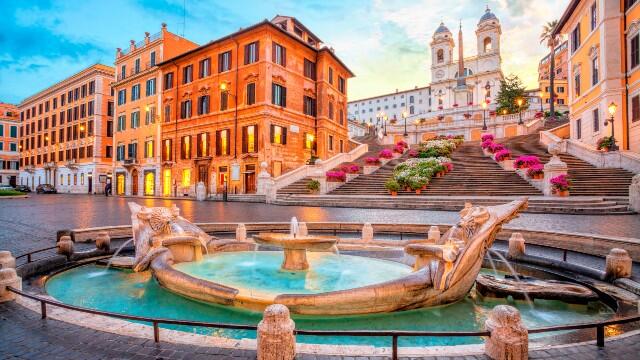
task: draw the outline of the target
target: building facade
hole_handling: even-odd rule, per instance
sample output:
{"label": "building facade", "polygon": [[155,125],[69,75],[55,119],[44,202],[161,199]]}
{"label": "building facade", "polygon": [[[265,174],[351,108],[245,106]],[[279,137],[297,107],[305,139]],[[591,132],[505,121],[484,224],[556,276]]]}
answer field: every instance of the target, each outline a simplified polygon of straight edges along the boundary
{"label": "building facade", "polygon": [[182,54],[159,64],[162,76],[162,186],[164,195],[182,196],[195,194],[197,184],[202,182],[208,195],[218,193],[226,189],[232,193],[254,193],[257,189],[257,175],[261,162],[266,162],[270,173],[276,177],[300,166],[316,157],[324,159],[349,150],[347,123],[347,81],[354,75],[321,40],[295,18],[277,15],[272,21],[264,21]]}
{"label": "building facade", "polygon": [[161,195],[161,161],[160,150],[161,128],[161,95],[159,63],[197,47],[198,45],[167,30],[166,24],[162,24],[160,32],[152,35],[147,32],[143,40],[137,43],[132,39],[127,50],[117,49],[115,62],[116,70],[116,78],[112,85],[114,93],[115,106],[113,147],[113,193],[120,195]]}
{"label": "building facade", "polygon": [[19,173],[19,161],[20,157],[19,148],[19,131],[20,121],[18,108],[12,104],[0,103],[0,185],[16,186]]}
{"label": "building facade", "polygon": [[348,107],[349,118],[357,122],[381,126],[382,117],[386,116],[390,120],[403,118],[403,114],[412,116],[415,115],[424,115],[431,111],[431,96],[430,87],[416,87],[413,89],[401,91],[396,90],[396,92],[349,102]]}
{"label": "building facade", "polygon": [[35,189],[39,184],[51,184],[61,193],[103,193],[105,184],[111,171],[113,104],[110,84],[114,76],[114,68],[104,65],[96,64],[79,72],[24,100],[18,106],[20,113],[20,164],[19,183]]}
{"label": "building facade", "polygon": [[367,135],[369,132],[369,126],[363,123],[350,119],[348,119],[348,135],[350,139],[352,139],[356,137],[361,137]]}
{"label": "building facade", "polygon": [[[556,105],[564,106],[568,106],[568,42],[566,40],[555,48],[554,78],[555,100]],[[540,61],[538,70],[539,76],[539,84],[540,94],[543,104],[547,105],[550,104],[550,64],[551,54],[548,54]]]}
{"label": "building facade", "polygon": [[[568,36],[569,103],[571,124],[570,137],[593,147],[600,138],[611,135],[615,129],[615,139],[621,150],[640,151],[640,0],[572,0],[560,19],[555,33]],[[612,118],[609,112],[608,107],[613,103],[617,108]]]}

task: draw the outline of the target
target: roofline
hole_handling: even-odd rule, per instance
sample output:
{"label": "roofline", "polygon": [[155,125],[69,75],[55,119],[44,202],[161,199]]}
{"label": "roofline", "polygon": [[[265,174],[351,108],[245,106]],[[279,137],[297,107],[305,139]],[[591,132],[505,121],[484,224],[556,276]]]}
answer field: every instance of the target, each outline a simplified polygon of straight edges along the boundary
{"label": "roofline", "polygon": [[571,0],[571,1],[565,10],[563,14],[559,20],[557,25],[553,32],[552,31],[552,36],[556,36],[560,34],[561,34],[561,30],[568,21],[571,16],[580,3],[580,0]]}
{"label": "roofline", "polygon": [[115,75],[115,71],[114,67],[100,63],[96,63],[79,71],[74,74],[69,76],[42,90],[24,99],[16,105],[19,109],[26,104],[47,93],[53,92],[55,90],[60,87],[63,87],[63,83],[73,80],[82,76],[87,75],[94,71],[102,72],[111,71],[113,76]]}
{"label": "roofline", "polygon": [[197,52],[211,46],[258,28],[259,27],[265,25],[271,26],[271,28],[275,29],[295,40],[310,49],[318,53],[325,50],[329,52],[347,71],[353,78],[355,75],[335,54],[325,47],[318,49],[310,45],[281,28],[270,21],[266,19],[262,21],[246,28],[243,28],[233,33],[211,41],[207,43],[159,63],[157,66],[162,66],[176,61],[177,60]]}
{"label": "roofline", "polygon": [[318,42],[322,43],[323,41],[316,35],[310,30],[300,21],[295,17],[293,16],[291,16],[276,14],[272,20],[279,16],[284,17],[290,18],[296,23],[302,27],[303,29],[304,30],[314,37]]}
{"label": "roofline", "polygon": [[413,91],[427,89],[431,87],[430,85],[426,85],[428,86],[419,87],[411,89],[394,92],[380,95],[371,97],[364,98],[356,100],[349,101],[347,104],[359,102],[382,97],[393,95],[410,92]]}

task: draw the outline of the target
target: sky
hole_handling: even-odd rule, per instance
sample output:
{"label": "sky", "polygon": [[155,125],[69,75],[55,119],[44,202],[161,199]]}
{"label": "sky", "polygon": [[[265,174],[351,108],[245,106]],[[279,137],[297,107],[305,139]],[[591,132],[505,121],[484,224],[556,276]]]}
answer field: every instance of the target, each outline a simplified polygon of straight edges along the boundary
{"label": "sky", "polygon": [[570,0],[447,0],[262,0],[258,1],[178,0],[110,0],[106,1],[0,0],[3,18],[0,24],[0,102],[16,103],[95,63],[101,63],[113,66],[116,48],[126,48],[131,40],[142,41],[145,30],[153,34],[159,31],[161,23],[167,23],[169,31],[182,35],[200,45],[279,14],[296,17],[326,44],[333,47],[336,53],[357,76],[349,81],[349,99],[353,100],[425,85],[430,82],[430,63],[429,43],[441,20],[456,34],[461,20],[465,41],[465,57],[476,53],[475,30],[487,4],[500,20],[502,27],[501,49],[504,75],[517,74],[529,88],[537,87],[537,63],[548,51],[538,40],[544,23],[560,17]]}

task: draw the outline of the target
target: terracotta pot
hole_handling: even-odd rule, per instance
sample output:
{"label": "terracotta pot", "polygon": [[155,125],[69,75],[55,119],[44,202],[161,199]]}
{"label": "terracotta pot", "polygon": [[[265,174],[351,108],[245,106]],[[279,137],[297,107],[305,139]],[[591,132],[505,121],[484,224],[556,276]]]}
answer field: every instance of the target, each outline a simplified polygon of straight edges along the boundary
{"label": "terracotta pot", "polygon": [[601,151],[605,152],[609,152],[611,150],[609,148],[605,147],[606,148],[602,148]]}
{"label": "terracotta pot", "polygon": [[441,172],[437,172],[439,173],[436,173],[436,177],[438,178],[442,177],[442,173]]}
{"label": "terracotta pot", "polygon": [[397,191],[390,191],[390,195],[393,197],[397,196]]}
{"label": "terracotta pot", "polygon": [[407,186],[405,189],[405,191],[409,192],[410,190],[411,192],[411,188]]}
{"label": "terracotta pot", "polygon": [[421,193],[421,189],[417,189],[416,191],[415,189],[415,194],[418,195],[422,194]]}
{"label": "terracotta pot", "polygon": [[536,180],[540,180],[544,179],[544,174],[542,173],[543,174],[538,174],[534,176],[535,181]]}
{"label": "terracotta pot", "polygon": [[563,191],[556,191],[555,195],[559,197],[568,197],[570,195],[569,190],[565,190]]}
{"label": "terracotta pot", "polygon": [[427,189],[427,185],[423,185],[425,186],[422,186],[421,190],[426,190]]}

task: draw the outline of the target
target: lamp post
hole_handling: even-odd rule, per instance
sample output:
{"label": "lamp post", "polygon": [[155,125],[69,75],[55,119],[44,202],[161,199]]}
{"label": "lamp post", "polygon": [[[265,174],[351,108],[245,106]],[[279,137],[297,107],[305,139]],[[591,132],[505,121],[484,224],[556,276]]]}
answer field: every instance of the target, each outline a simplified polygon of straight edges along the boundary
{"label": "lamp post", "polygon": [[418,125],[422,124],[420,119],[416,119],[414,123],[415,123],[415,129],[416,127],[415,136],[415,143],[418,144]]}
{"label": "lamp post", "polygon": [[519,117],[519,121],[518,123],[519,125],[523,125],[522,114],[522,108],[523,100],[522,98],[518,98],[516,101],[516,102],[518,106]]}
{"label": "lamp post", "polygon": [[407,110],[403,111],[401,115],[402,115],[404,122],[404,132],[403,136],[406,137],[408,136],[407,127],[407,117],[408,115],[406,111]]}
{"label": "lamp post", "polygon": [[486,120],[486,116],[487,102],[486,100],[482,102],[481,105],[483,113],[483,125],[482,130],[485,131],[489,128],[487,128]]}
{"label": "lamp post", "polygon": [[386,125],[388,118],[388,116],[384,115],[383,118],[383,135],[386,136],[387,136],[387,130]]}
{"label": "lamp post", "polygon": [[616,143],[615,136],[615,129],[614,125],[615,123],[615,119],[614,117],[617,110],[617,106],[613,101],[608,107],[609,115],[610,113],[611,117],[609,120],[605,120],[604,125],[607,126],[609,122],[610,122],[612,126],[612,130],[611,137],[613,144],[610,149],[610,150],[615,151],[619,150],[619,148]]}

